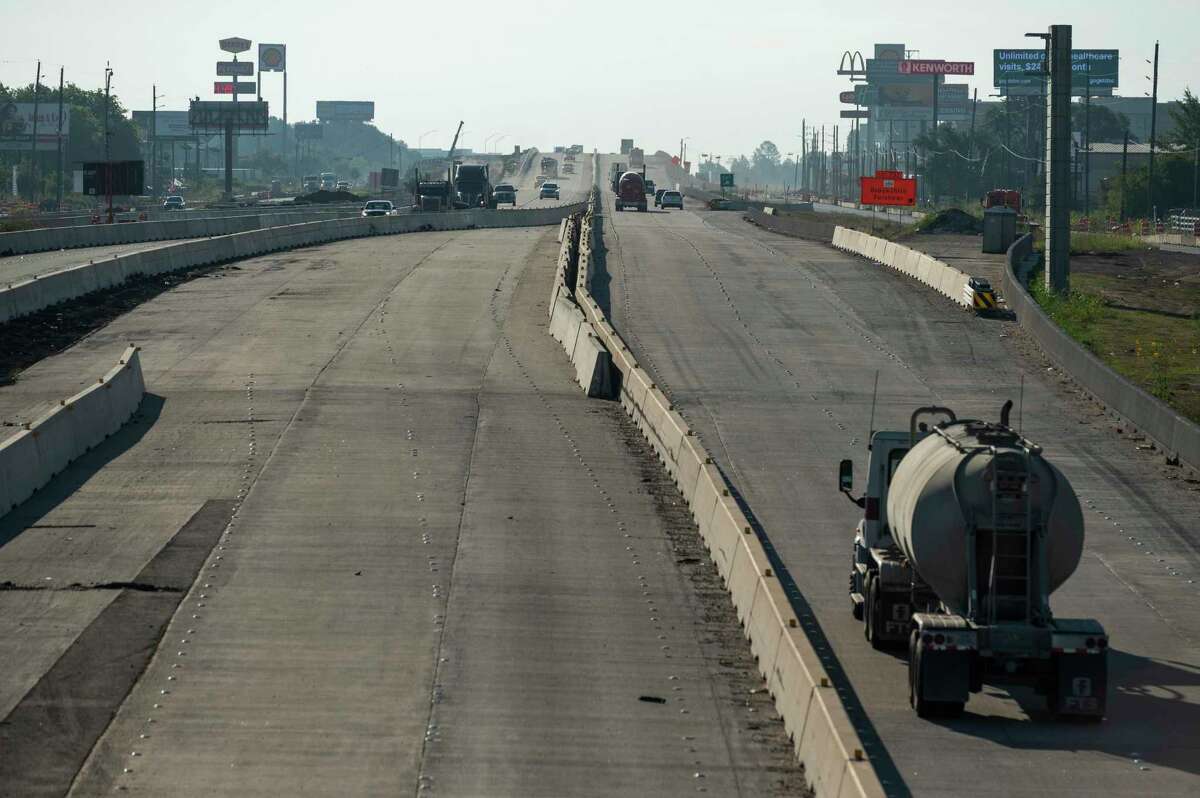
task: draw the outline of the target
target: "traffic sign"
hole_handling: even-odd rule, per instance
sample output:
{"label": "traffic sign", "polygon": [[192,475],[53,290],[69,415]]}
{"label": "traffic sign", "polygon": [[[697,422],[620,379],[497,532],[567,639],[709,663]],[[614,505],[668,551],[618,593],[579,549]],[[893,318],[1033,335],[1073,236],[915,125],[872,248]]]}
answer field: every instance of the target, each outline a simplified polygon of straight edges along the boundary
{"label": "traffic sign", "polygon": [[895,206],[914,206],[916,202],[916,178],[903,178],[899,172],[881,171],[874,176],[864,176],[860,178],[860,203],[870,205]]}
{"label": "traffic sign", "polygon": [[840,118],[851,119],[869,119],[870,114],[869,110],[840,110]]}
{"label": "traffic sign", "polygon": [[248,94],[253,96],[256,92],[256,87],[254,83],[245,82],[219,81],[214,83],[214,93],[221,95]]}
{"label": "traffic sign", "polygon": [[220,49],[226,52],[235,53],[245,52],[250,49],[251,43],[249,40],[238,37],[230,37],[219,41]]}
{"label": "traffic sign", "polygon": [[839,98],[840,102],[848,104],[856,104],[856,91],[843,91],[839,93]]}
{"label": "traffic sign", "polygon": [[734,175],[731,173],[722,173],[720,176],[720,188],[734,188]]}
{"label": "traffic sign", "polygon": [[259,68],[260,72],[281,72],[286,70],[286,46],[282,44],[259,44],[258,51]]}
{"label": "traffic sign", "polygon": [[216,63],[216,74],[219,76],[253,76],[254,72],[254,62],[250,61],[221,61]]}

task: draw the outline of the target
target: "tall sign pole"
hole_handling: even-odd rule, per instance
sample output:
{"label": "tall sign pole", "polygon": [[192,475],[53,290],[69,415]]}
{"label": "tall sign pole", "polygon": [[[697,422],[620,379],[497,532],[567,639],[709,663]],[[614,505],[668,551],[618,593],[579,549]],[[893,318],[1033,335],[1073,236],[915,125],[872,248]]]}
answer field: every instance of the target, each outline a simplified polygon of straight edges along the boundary
{"label": "tall sign pole", "polygon": [[1072,28],[1068,25],[1053,25],[1049,28],[1046,66],[1048,71],[1046,168],[1045,269],[1046,289],[1062,294],[1069,290],[1070,206],[1071,182],[1070,146],[1072,142],[1070,121],[1072,64],[1071,53]]}
{"label": "tall sign pole", "polygon": [[37,156],[38,134],[38,116],[40,92],[41,61],[37,61],[37,70],[34,89],[33,130],[31,154],[30,185],[30,195],[31,201],[37,201]]}
{"label": "tall sign pole", "polygon": [[1159,44],[1156,40],[1153,67],[1151,106],[1151,120],[1149,160],[1148,169],[1148,210],[1156,222],[1157,216],[1155,204],[1154,164],[1155,160],[1156,134],[1157,100],[1158,67],[1159,59]]}
{"label": "tall sign pole", "polygon": [[56,210],[61,209],[63,190],[63,172],[64,166],[63,159],[64,155],[63,140],[64,87],[64,79],[65,67],[60,66],[60,78],[58,102],[57,141],[57,169],[56,192]]}

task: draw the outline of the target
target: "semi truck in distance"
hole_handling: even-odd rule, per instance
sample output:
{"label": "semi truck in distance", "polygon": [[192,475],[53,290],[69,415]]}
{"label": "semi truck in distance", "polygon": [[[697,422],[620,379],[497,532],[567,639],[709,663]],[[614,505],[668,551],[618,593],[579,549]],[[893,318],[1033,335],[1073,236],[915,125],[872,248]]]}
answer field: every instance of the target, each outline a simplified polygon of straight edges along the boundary
{"label": "semi truck in distance", "polygon": [[634,140],[631,138],[622,138],[620,146],[620,155],[629,155],[634,145]]}
{"label": "semi truck in distance", "polygon": [[548,178],[556,178],[558,175],[558,162],[555,158],[547,156],[542,158],[540,164],[540,174]]}
{"label": "semi truck in distance", "polygon": [[634,208],[642,212],[647,211],[647,203],[643,175],[637,172],[627,171],[619,177],[615,207],[616,211]]}
{"label": "semi truck in distance", "polygon": [[461,209],[470,208],[496,208],[489,176],[489,169],[487,164],[458,164],[455,170],[454,188],[455,192],[455,206]]}
{"label": "semi truck in distance", "polygon": [[[1099,721],[1106,712],[1108,636],[1097,620],[1055,618],[1048,599],[1074,572],[1082,555],[1084,526],[1080,504],[1066,476],[1044,457],[1042,448],[1009,427],[1010,400],[1002,409],[1000,423],[960,419],[948,407],[919,407],[911,416],[908,430],[871,432],[865,495],[852,501],[864,509],[852,545],[850,592],[853,615],[864,622],[865,638],[876,648],[908,646],[909,703],[921,717],[961,714],[970,693],[981,692],[983,684],[1023,685],[1044,696],[1050,713]],[[839,489],[849,497],[853,488],[853,462],[844,459],[839,466]],[[921,418],[942,419],[931,427]]]}
{"label": "semi truck in distance", "polygon": [[645,165],[644,156],[644,152],[641,148],[633,147],[629,153],[629,164],[631,169],[640,169]]}

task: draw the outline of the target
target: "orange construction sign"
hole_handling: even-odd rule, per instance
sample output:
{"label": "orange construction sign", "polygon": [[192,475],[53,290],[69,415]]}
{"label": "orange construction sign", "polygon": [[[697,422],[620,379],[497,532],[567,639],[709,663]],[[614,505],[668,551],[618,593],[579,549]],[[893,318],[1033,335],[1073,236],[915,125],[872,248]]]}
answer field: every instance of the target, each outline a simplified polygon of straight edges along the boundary
{"label": "orange construction sign", "polygon": [[903,178],[902,173],[897,171],[878,171],[874,177],[864,176],[860,178],[860,200],[861,204],[889,206],[916,206],[916,178]]}

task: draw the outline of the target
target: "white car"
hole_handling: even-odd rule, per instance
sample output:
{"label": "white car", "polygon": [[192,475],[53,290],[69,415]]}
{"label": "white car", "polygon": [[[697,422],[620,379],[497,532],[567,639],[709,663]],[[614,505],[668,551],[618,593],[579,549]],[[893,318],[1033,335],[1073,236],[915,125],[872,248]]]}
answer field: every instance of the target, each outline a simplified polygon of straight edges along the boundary
{"label": "white car", "polygon": [[395,209],[392,202],[387,200],[372,200],[365,203],[361,213],[361,217],[382,216],[395,215]]}
{"label": "white car", "polygon": [[559,187],[556,183],[550,182],[546,182],[541,185],[539,195],[539,199],[546,199],[551,198],[556,199],[560,199],[560,194]]}

